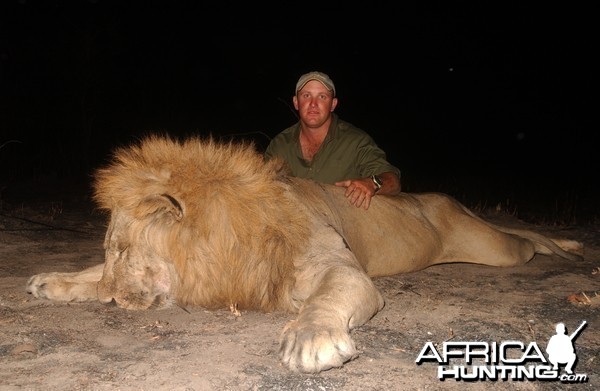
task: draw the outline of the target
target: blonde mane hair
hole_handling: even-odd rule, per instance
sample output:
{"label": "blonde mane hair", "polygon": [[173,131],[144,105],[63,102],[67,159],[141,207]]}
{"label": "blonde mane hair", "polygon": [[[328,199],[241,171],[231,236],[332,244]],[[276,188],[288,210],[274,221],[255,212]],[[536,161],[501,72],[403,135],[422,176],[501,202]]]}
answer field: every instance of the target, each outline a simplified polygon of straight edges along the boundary
{"label": "blonde mane hair", "polygon": [[136,145],[116,150],[111,164],[97,171],[95,179],[95,199],[100,207],[126,217],[128,236],[138,235],[154,254],[159,254],[172,263],[177,275],[177,284],[172,290],[179,302],[212,308],[230,305],[247,308],[294,310],[290,296],[294,280],[293,259],[298,256],[309,235],[308,219],[305,213],[299,212],[287,182],[278,177],[279,161],[264,162],[263,158],[250,143],[217,143],[212,138],[202,139],[197,137],[179,141],[168,137],[150,136]]}

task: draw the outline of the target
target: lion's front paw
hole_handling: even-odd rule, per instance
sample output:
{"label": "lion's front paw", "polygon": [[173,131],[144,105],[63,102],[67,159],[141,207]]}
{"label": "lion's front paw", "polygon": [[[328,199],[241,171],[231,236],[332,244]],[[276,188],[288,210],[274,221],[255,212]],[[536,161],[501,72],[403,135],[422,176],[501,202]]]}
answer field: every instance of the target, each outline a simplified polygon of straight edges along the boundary
{"label": "lion's front paw", "polygon": [[95,283],[83,282],[70,278],[69,273],[43,273],[31,277],[26,285],[26,290],[35,297],[57,301],[82,301],[93,300],[97,298]]}
{"label": "lion's front paw", "polygon": [[297,321],[291,321],[285,328],[282,335],[280,349],[280,356],[282,361],[290,370],[308,373],[317,373],[335,367],[340,367],[346,362],[358,356],[354,343],[346,330],[316,325],[303,325]]}

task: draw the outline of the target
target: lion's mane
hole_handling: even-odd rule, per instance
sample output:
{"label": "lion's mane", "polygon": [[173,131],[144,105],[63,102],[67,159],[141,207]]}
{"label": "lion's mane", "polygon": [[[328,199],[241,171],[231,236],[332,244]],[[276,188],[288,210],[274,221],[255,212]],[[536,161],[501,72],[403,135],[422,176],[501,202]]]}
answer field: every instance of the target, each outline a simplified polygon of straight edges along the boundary
{"label": "lion's mane", "polygon": [[[252,143],[217,143],[212,138],[202,139],[198,137],[179,141],[174,138],[151,136],[138,144],[116,150],[111,164],[97,171],[95,178],[95,199],[100,207],[127,216],[130,231],[142,235],[150,250],[162,255],[172,263],[177,275],[177,282],[174,293],[178,302],[212,308],[235,304],[242,308],[279,309],[292,310],[290,295],[294,280],[294,259],[301,252],[309,234],[309,222],[306,214],[300,212],[285,180],[278,177],[279,161],[264,162]],[[181,214],[176,218],[165,218],[165,208],[157,208],[150,200],[159,197],[169,197],[180,209]]]}

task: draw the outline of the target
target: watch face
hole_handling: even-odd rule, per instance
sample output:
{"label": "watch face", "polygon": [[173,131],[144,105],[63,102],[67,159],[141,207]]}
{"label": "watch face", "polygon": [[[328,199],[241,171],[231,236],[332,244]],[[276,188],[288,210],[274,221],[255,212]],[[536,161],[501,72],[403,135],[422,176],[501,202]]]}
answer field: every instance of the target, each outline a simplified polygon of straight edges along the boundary
{"label": "watch face", "polygon": [[380,178],[376,175],[372,175],[372,177],[371,177],[378,191],[382,186],[382,182]]}

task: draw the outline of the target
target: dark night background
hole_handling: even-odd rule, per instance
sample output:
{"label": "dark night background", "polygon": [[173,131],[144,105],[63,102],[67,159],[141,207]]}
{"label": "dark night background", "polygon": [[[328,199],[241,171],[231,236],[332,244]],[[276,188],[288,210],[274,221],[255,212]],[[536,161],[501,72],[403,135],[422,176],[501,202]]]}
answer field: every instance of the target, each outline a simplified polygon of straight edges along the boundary
{"label": "dark night background", "polygon": [[93,170],[103,164],[116,146],[128,144],[153,131],[177,136],[208,135],[254,141],[261,150],[272,136],[297,120],[290,102],[298,75],[315,69],[328,73],[336,84],[339,98],[338,115],[370,133],[403,173],[403,186],[405,191],[443,191],[472,206],[502,204],[523,218],[563,223],[598,222],[597,145],[591,119],[595,54],[597,47],[591,10],[578,5],[552,6],[548,3],[513,2],[399,2],[395,5],[361,4],[354,7],[341,2],[281,3],[267,7],[252,3],[174,1],[48,1],[5,0],[0,8],[0,198],[17,200],[25,186],[73,183],[88,187]]}

